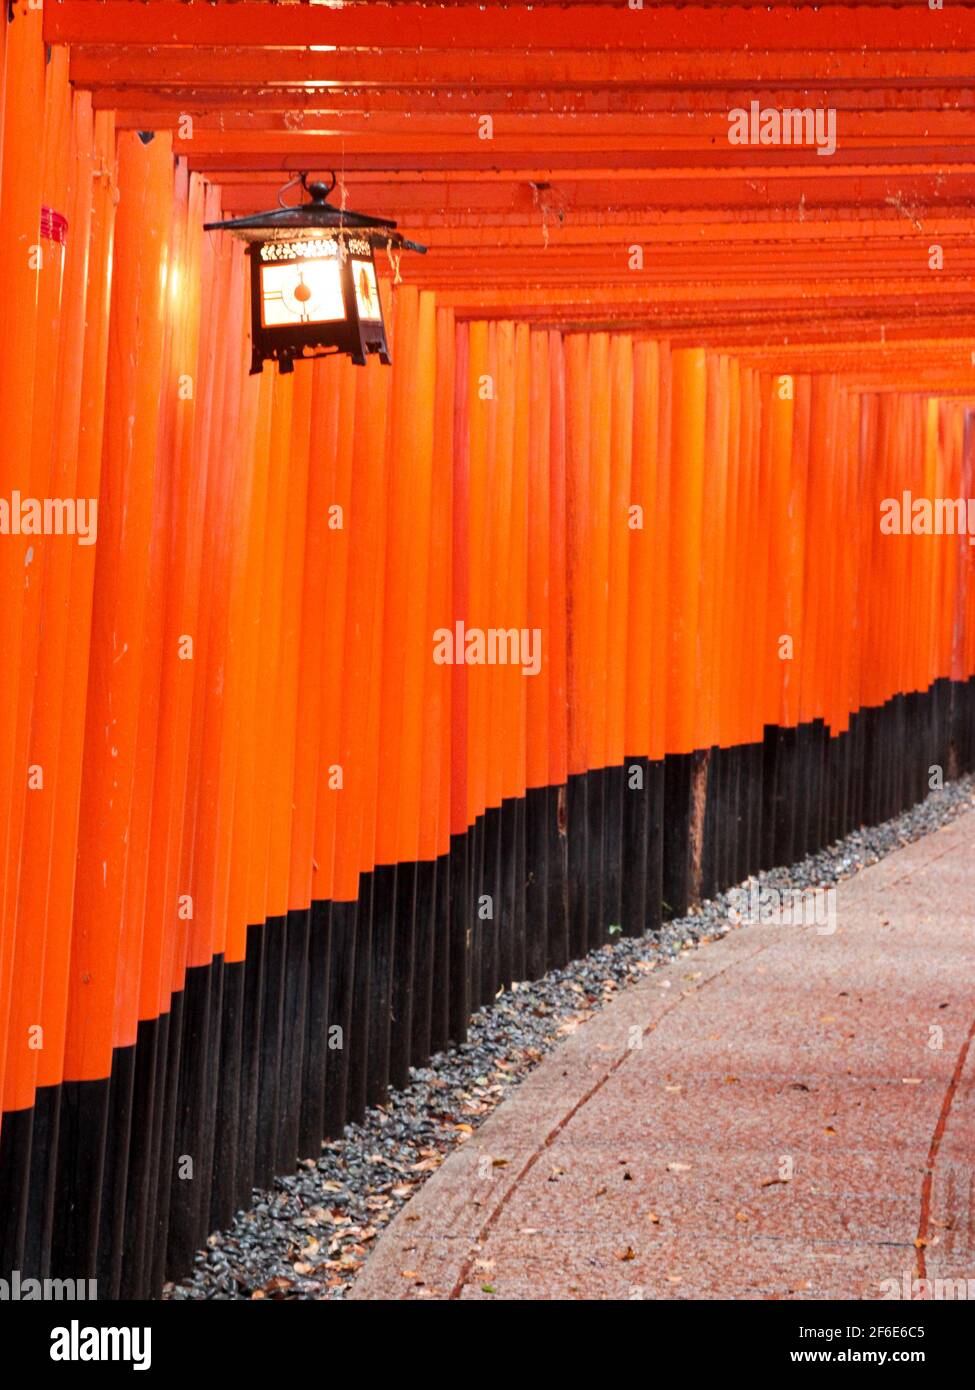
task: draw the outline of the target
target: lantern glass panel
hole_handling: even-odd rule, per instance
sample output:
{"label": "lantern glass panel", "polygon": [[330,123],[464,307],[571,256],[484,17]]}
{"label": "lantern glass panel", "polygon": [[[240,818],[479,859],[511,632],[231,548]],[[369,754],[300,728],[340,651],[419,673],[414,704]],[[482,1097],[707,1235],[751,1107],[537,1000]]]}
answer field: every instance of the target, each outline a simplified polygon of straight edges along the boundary
{"label": "lantern glass panel", "polygon": [[338,243],[329,237],[271,241],[260,245],[260,319],[262,327],[273,328],[344,321],[346,317]]}
{"label": "lantern glass panel", "polygon": [[338,321],[346,318],[339,265],[337,260],[313,260],[261,266],[261,300],[262,322],[265,327]]}
{"label": "lantern glass panel", "polygon": [[373,262],[353,257],[351,261],[358,313],[360,320],[381,321],[382,317],[376,273]]}

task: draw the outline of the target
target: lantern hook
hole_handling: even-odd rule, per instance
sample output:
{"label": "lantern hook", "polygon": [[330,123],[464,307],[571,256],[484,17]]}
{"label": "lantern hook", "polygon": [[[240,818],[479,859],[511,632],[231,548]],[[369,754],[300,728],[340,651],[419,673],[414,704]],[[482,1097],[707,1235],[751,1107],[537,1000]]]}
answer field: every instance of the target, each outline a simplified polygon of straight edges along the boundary
{"label": "lantern hook", "polygon": [[322,203],[326,201],[336,187],[337,179],[334,171],[330,170],[329,174],[330,182],[314,181],[309,185],[307,171],[301,173],[300,182],[305,191],[311,195],[313,202]]}
{"label": "lantern hook", "polygon": [[285,194],[293,187],[299,184],[306,193],[310,194],[313,204],[323,205],[336,187],[337,181],[334,171],[329,170],[329,182],[313,181],[308,183],[308,171],[302,171],[282,186],[277,195],[278,205],[284,208],[292,206],[285,202]]}

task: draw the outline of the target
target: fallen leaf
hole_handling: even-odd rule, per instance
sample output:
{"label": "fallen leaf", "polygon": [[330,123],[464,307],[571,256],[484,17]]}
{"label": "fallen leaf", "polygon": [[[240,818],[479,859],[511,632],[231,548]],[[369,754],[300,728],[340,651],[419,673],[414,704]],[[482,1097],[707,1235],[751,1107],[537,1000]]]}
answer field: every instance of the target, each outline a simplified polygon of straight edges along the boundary
{"label": "fallen leaf", "polygon": [[293,1285],[293,1281],[282,1276],[275,1276],[262,1287],[265,1294],[291,1288]]}
{"label": "fallen leaf", "polygon": [[660,1224],[660,1217],[654,1210],[647,1213],[647,1219],[653,1224]]}
{"label": "fallen leaf", "polygon": [[616,1258],[622,1261],[632,1261],[635,1257],[635,1253],[631,1247],[628,1245],[625,1251],[616,1253]]}

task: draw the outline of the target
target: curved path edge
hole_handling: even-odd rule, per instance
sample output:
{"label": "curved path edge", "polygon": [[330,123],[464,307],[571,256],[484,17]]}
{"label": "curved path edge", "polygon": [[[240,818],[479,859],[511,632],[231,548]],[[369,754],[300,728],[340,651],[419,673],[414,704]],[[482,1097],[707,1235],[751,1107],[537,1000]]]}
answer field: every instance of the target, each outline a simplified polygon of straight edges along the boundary
{"label": "curved path edge", "polygon": [[778,920],[751,924],[655,970],[569,1036],[440,1168],[386,1230],[349,1296],[356,1299],[549,1298],[883,1298],[937,1294],[934,1280],[969,1280],[975,1297],[975,1047],[975,816],[966,815],[838,885],[833,923],[793,926]]}

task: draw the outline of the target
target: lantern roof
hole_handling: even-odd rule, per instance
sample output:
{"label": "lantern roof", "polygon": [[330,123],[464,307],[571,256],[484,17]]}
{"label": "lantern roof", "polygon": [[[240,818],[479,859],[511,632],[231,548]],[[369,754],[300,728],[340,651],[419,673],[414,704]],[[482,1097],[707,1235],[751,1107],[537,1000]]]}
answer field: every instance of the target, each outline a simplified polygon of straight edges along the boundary
{"label": "lantern roof", "polygon": [[[332,206],[326,201],[336,185],[335,175],[331,174],[331,183],[308,182],[304,173],[283,187],[279,195],[279,207],[250,215],[205,224],[203,229],[229,231],[247,241],[264,241],[293,236],[296,231],[316,230],[331,233],[344,231],[360,233],[376,247],[391,245],[397,249],[405,249],[425,254],[427,247],[409,240],[396,230],[397,224],[393,219],[373,216]],[[311,201],[291,206],[280,201],[283,193],[297,182],[311,195]]]}

